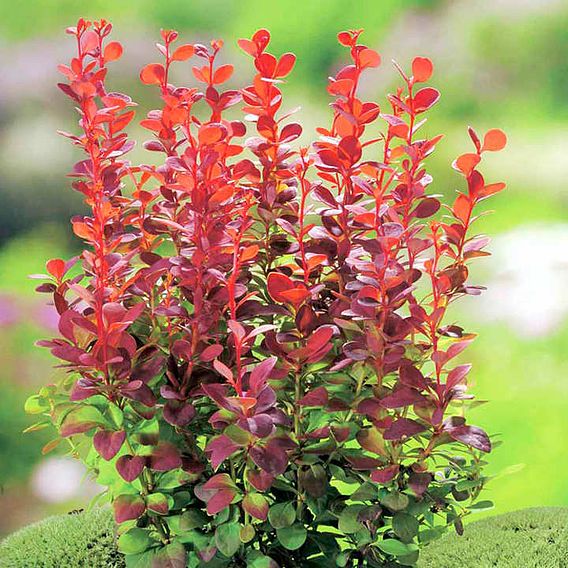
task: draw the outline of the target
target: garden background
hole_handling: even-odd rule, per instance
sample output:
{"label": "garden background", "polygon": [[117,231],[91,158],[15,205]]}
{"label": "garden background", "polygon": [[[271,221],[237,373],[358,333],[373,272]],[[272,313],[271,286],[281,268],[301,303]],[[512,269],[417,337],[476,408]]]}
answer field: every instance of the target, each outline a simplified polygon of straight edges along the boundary
{"label": "garden background", "polygon": [[[53,313],[27,275],[43,272],[46,259],[77,253],[79,243],[73,239],[68,219],[82,209],[80,196],[71,190],[65,175],[79,155],[55,130],[74,130],[73,107],[56,88],[57,64],[70,58],[74,43],[62,32],[80,16],[112,20],[116,38],[125,43],[125,57],[113,67],[110,84],[132,95],[139,104],[140,119],[151,106],[156,92],[137,83],[138,69],[157,58],[150,38],[157,38],[161,27],[177,29],[187,43],[224,37],[227,59],[236,65],[235,82],[252,74],[236,47],[237,38],[250,36],[259,26],[271,29],[275,53],[293,50],[300,59],[285,88],[288,109],[301,102],[300,118],[309,130],[328,121],[324,106],[326,81],[344,54],[334,38],[341,29],[366,27],[365,42],[383,55],[383,65],[365,78],[365,96],[384,105],[384,93],[397,79],[389,60],[394,58],[405,68],[416,54],[433,58],[436,67],[431,84],[442,91],[442,100],[430,114],[429,131],[448,133],[432,159],[437,193],[452,193],[461,181],[450,165],[454,157],[468,149],[467,123],[482,131],[496,126],[509,134],[508,148],[486,164],[487,179],[508,181],[508,189],[491,202],[497,213],[481,219],[479,228],[493,236],[493,257],[477,262],[474,281],[490,288],[482,297],[465,299],[455,316],[466,329],[481,334],[466,356],[474,363],[473,390],[481,401],[490,401],[473,410],[471,420],[505,442],[490,455],[490,470],[496,477],[484,494],[497,505],[488,514],[537,505],[568,505],[568,487],[563,473],[568,464],[565,442],[568,436],[568,187],[568,4],[562,0],[309,0],[89,0],[29,0],[22,2],[0,0],[0,319],[0,525],[1,535],[52,512],[63,512],[82,507],[98,490],[85,478],[80,464],[55,452],[42,456],[41,449],[54,435],[48,430],[27,434],[21,432],[34,421],[22,411],[26,397],[57,376],[50,355],[33,345],[35,340],[55,334]],[[142,154],[140,148],[131,156],[135,162]],[[186,65],[185,76],[191,82],[190,68]]]}

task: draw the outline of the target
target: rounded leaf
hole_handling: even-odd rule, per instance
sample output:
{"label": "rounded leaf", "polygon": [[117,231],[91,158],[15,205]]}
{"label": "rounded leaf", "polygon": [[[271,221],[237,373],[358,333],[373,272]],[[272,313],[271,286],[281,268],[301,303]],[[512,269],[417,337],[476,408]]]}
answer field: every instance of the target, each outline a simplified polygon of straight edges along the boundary
{"label": "rounded leaf", "polygon": [[425,57],[415,57],[412,63],[412,72],[415,82],[425,82],[429,80],[433,72],[433,65],[431,60]]}
{"label": "rounded leaf", "polygon": [[483,144],[482,151],[497,151],[502,150],[506,146],[507,142],[507,137],[505,133],[500,129],[490,129],[485,135]]}
{"label": "rounded leaf", "polygon": [[282,546],[288,550],[297,550],[305,543],[307,536],[307,532],[305,527],[299,524],[296,524],[289,527],[285,527],[277,530],[276,532],[278,540]]}

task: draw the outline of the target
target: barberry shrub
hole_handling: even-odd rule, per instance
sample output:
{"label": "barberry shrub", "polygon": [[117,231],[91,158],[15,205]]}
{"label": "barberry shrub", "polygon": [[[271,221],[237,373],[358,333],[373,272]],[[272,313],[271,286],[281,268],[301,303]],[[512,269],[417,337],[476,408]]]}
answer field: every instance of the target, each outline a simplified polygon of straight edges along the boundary
{"label": "barberry shrub", "polygon": [[[35,429],[54,423],[60,435],[45,451],[66,440],[71,453],[84,461],[112,503],[119,532],[119,546],[131,566],[289,567],[414,565],[420,548],[452,526],[459,532],[486,481],[482,470],[492,442],[483,430],[466,422],[468,366],[454,361],[474,338],[447,315],[451,303],[465,295],[479,295],[481,287],[468,284],[468,264],[486,254],[487,237],[470,235],[480,202],[505,188],[503,183],[486,183],[478,168],[485,152],[503,149],[507,138],[496,128],[480,137],[470,128],[473,151],[459,156],[452,166],[465,180],[465,189],[447,206],[431,193],[426,163],[443,136],[420,137],[426,113],[439,99],[439,91],[427,85],[434,69],[429,58],[415,57],[410,74],[397,66],[403,85],[381,105],[359,99],[358,88],[363,72],[380,66],[380,54],[360,43],[360,30],[339,33],[350,62],[329,79],[332,119],[310,146],[295,148],[303,129],[283,107],[281,85],[296,63],[292,52],[277,57],[267,51],[271,34],[265,29],[237,42],[255,66],[250,86],[225,90],[234,66],[217,62],[223,43],[179,44],[176,31],[162,31],[158,50],[163,61],[142,68],[141,82],[155,89],[162,103],[139,123],[152,135],[143,146],[160,159],[137,166],[124,159],[134,144],[124,130],[136,115],[130,97],[106,89],[107,65],[122,56],[121,44],[108,41],[110,23],[80,21],[66,32],[76,40],[77,55],[60,69],[66,81],[59,85],[79,111],[79,134],[65,134],[85,155],[72,169],[73,188],[84,195],[90,215],[72,218],[73,231],[86,245],[79,259],[51,259],[39,291],[51,294],[59,317],[60,337],[43,342],[62,363],[67,375],[58,385],[48,385],[27,402],[29,411],[48,415]],[[194,87],[176,87],[170,82],[171,65],[190,66]]]}

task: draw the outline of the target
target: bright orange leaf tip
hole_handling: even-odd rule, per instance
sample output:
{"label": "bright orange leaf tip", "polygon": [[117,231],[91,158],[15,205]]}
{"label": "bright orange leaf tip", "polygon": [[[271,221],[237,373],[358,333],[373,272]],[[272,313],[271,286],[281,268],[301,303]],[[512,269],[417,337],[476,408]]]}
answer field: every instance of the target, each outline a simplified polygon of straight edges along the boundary
{"label": "bright orange leaf tip", "polygon": [[195,51],[194,46],[190,44],[180,45],[173,53],[172,56],[172,61],[184,61],[190,58],[194,55]]}
{"label": "bright orange leaf tip", "polygon": [[432,75],[433,71],[433,65],[432,61],[428,58],[424,57],[415,57],[412,63],[412,69],[413,77],[415,82],[425,82],[429,80]]}
{"label": "bright orange leaf tip", "polygon": [[105,62],[106,63],[117,60],[122,56],[123,50],[122,46],[119,42],[113,41],[108,44],[105,48],[103,53],[103,57]]}
{"label": "bright orange leaf tip", "polygon": [[505,133],[500,129],[490,129],[485,135],[481,151],[499,151],[506,147],[507,141],[507,137]]}

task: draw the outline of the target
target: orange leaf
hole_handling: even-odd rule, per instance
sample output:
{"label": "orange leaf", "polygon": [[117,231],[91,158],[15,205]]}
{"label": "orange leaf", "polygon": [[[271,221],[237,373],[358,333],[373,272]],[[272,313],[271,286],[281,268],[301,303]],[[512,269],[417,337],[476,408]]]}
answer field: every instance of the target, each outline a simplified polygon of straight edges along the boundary
{"label": "orange leaf", "polygon": [[431,60],[427,58],[423,57],[415,57],[412,63],[412,71],[415,82],[425,82],[429,80],[432,75],[433,71],[433,65]]}
{"label": "orange leaf", "polygon": [[198,137],[200,144],[213,144],[218,142],[224,138],[226,134],[226,130],[218,124],[209,124],[201,127],[198,134]]}
{"label": "orange leaf", "polygon": [[471,213],[471,203],[468,197],[464,194],[460,193],[456,199],[452,209],[455,216],[465,225]]}
{"label": "orange leaf", "polygon": [[482,151],[497,151],[502,150],[506,146],[507,142],[507,138],[505,133],[500,129],[490,129],[485,135],[483,144]]}
{"label": "orange leaf", "polygon": [[148,64],[141,70],[140,77],[141,81],[145,84],[150,85],[154,84],[161,85],[165,78],[165,70],[162,64]]}
{"label": "orange leaf", "polygon": [[381,58],[379,54],[374,50],[368,48],[362,49],[359,54],[359,64],[362,69],[369,68],[378,67],[381,62]]}
{"label": "orange leaf", "polygon": [[106,63],[119,59],[122,55],[123,51],[122,45],[118,42],[114,41],[115,42],[111,42],[105,47],[103,57]]}
{"label": "orange leaf", "polygon": [[213,84],[221,84],[225,82],[232,76],[234,68],[233,65],[228,64],[220,66],[215,72],[213,79]]}
{"label": "orange leaf", "polygon": [[483,188],[479,190],[477,195],[479,199],[484,199],[501,191],[506,188],[506,184],[502,182],[498,182],[484,186]]}
{"label": "orange leaf", "polygon": [[258,245],[252,245],[247,247],[241,251],[241,262],[245,262],[254,258],[255,258],[259,250],[259,249]]}
{"label": "orange leaf", "polygon": [[194,49],[193,45],[189,44],[179,46],[172,55],[171,59],[175,61],[184,61],[188,59],[194,55]]}
{"label": "orange leaf", "polygon": [[470,175],[473,170],[477,165],[480,161],[480,157],[476,154],[472,153],[467,153],[458,157],[454,164],[454,168],[463,173],[466,177]]}

